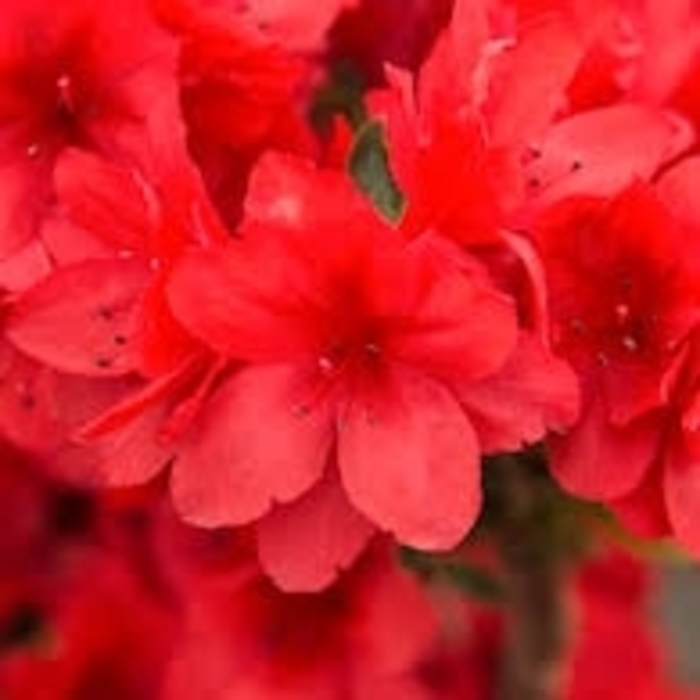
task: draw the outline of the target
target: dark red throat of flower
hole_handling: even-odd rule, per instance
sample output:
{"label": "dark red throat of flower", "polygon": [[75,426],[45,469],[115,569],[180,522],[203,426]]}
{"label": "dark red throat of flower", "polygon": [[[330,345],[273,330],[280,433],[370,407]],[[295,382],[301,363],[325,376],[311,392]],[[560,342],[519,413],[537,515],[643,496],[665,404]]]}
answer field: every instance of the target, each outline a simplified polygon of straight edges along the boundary
{"label": "dark red throat of flower", "polygon": [[381,365],[383,341],[380,325],[355,299],[348,303],[339,305],[340,313],[332,315],[325,342],[318,359],[319,370],[326,376],[336,376],[355,371],[369,372],[376,371]]}

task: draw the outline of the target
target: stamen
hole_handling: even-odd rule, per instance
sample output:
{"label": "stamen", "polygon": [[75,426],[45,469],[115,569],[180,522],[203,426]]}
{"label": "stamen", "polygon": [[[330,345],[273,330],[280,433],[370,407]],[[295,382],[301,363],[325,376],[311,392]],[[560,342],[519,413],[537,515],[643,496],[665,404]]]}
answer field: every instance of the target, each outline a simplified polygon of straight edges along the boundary
{"label": "stamen", "polygon": [[639,350],[639,344],[637,340],[631,335],[626,335],[622,341],[623,347],[629,352],[635,352]]}
{"label": "stamen", "polygon": [[73,82],[70,76],[62,73],[57,80],[56,85],[58,92],[58,106],[70,113],[74,112],[76,107],[74,90],[73,89]]}
{"label": "stamen", "polygon": [[318,366],[321,372],[327,375],[332,373],[335,368],[335,363],[331,359],[326,356],[321,356],[318,360]]}
{"label": "stamen", "polygon": [[621,303],[615,307],[615,314],[617,318],[620,322],[626,321],[630,315],[630,308],[627,304]]}

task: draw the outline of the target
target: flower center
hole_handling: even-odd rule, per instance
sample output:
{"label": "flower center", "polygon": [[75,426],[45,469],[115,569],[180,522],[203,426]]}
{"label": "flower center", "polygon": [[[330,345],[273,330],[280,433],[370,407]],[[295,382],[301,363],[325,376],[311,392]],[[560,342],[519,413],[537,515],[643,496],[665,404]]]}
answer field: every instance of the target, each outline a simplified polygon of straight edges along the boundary
{"label": "flower center", "polygon": [[57,97],[57,107],[60,115],[70,119],[74,116],[76,109],[76,98],[73,80],[69,75],[64,73],[59,76],[56,81]]}
{"label": "flower center", "polygon": [[360,365],[366,368],[378,362],[381,355],[381,347],[375,342],[369,340],[357,345],[338,346],[333,346],[325,353],[320,356],[318,360],[318,367],[322,374],[329,376],[333,376],[342,370],[350,367]]}

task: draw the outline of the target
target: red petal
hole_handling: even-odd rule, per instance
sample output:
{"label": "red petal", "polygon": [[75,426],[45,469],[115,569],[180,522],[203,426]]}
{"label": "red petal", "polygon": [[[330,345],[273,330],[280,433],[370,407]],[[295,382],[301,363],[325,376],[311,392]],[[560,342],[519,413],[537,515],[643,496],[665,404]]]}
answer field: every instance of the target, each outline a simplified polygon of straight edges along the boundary
{"label": "red petal", "polygon": [[[309,231],[322,243],[324,239],[332,241],[339,233],[334,230],[331,236],[321,228],[331,222],[337,228],[343,217],[338,216],[341,211],[346,218],[358,212],[370,212],[366,201],[347,177],[335,170],[316,168],[313,162],[282,153],[268,152],[258,162],[250,178],[245,204],[246,220],[267,226],[304,232]],[[324,195],[321,202],[317,193],[322,191]]]}
{"label": "red petal", "polygon": [[295,268],[279,260],[280,250],[273,249],[269,258],[255,243],[237,242],[222,250],[198,251],[184,257],[173,270],[167,291],[174,315],[194,335],[221,353],[242,359],[267,362],[281,361],[308,355],[316,346],[309,338],[307,326],[294,297],[296,286],[289,278]]}
{"label": "red petal", "polygon": [[57,196],[73,222],[106,240],[118,249],[134,251],[147,255],[149,234],[158,221],[158,213],[154,202],[149,201],[147,185],[138,178],[136,171],[118,167],[94,155],[77,149],[67,149],[58,160],[54,172],[54,178]]}
{"label": "red petal", "polygon": [[551,468],[555,477],[564,488],[580,497],[601,500],[617,499],[626,496],[640,484],[653,463],[659,445],[660,427],[658,418],[654,416],[634,422],[624,427],[616,427],[611,424],[601,395],[584,396],[584,412],[577,425],[565,436],[552,438],[550,445]]}
{"label": "red petal", "polygon": [[0,340],[0,436],[25,449],[39,453],[46,453],[58,442],[60,435],[53,389],[54,373],[47,368],[34,362],[18,352],[4,340]]}
{"label": "red petal", "polygon": [[449,32],[452,36],[452,42],[460,65],[464,71],[470,73],[474,71],[484,47],[484,43],[488,41],[489,36],[488,17],[488,3],[484,0],[455,0]]}
{"label": "red petal", "polygon": [[194,356],[202,354],[203,350],[200,342],[189,333],[174,317],[167,298],[168,274],[166,270],[160,270],[154,274],[151,283],[145,293],[138,320],[140,332],[139,339],[139,352],[142,358],[142,372],[149,376],[156,376],[171,372]]}
{"label": "red petal", "polygon": [[321,590],[333,582],[341,570],[350,566],[365,547],[375,529],[349,504],[334,467],[330,467],[325,477],[299,499],[287,505],[278,506],[258,523],[258,553],[262,567],[282,590],[290,592],[308,592]]}
{"label": "red petal", "polygon": [[565,91],[581,58],[582,48],[571,23],[559,16],[551,16],[528,27],[512,49],[504,51],[497,57],[490,98],[486,107],[493,144],[497,146],[521,146],[541,133],[565,101]]}
{"label": "red petal", "polygon": [[[618,425],[625,425],[657,408],[664,406],[669,400],[669,382],[665,380],[665,372],[663,367],[645,365],[641,363],[631,364],[618,363],[608,371],[604,367],[600,374],[602,388],[606,401],[610,421]],[[677,375],[677,370],[672,365],[673,374]]]}
{"label": "red petal", "polygon": [[649,179],[659,166],[685,148],[689,139],[688,127],[679,118],[661,110],[632,104],[624,104],[606,108],[588,111],[561,122],[552,128],[539,148],[538,157],[532,160],[528,173],[529,181],[535,193],[539,193],[538,202],[550,202],[573,194],[604,195],[614,194],[637,178]]}
{"label": "red petal", "polygon": [[662,176],[657,185],[657,191],[661,199],[684,221],[695,227],[700,227],[700,200],[697,195],[697,184],[700,180],[700,156],[686,158]]}
{"label": "red petal", "polygon": [[186,521],[206,527],[249,523],[267,513],[275,501],[288,502],[298,498],[318,480],[328,459],[333,437],[330,408],[320,401],[303,413],[299,409],[305,402],[308,385],[305,372],[301,369],[284,365],[269,365],[244,369],[221,386],[200,415],[200,422],[192,426],[192,432],[173,467],[172,492],[176,508]]}
{"label": "red petal", "polygon": [[525,273],[528,285],[526,289],[528,294],[518,299],[519,307],[523,309],[528,319],[523,325],[531,326],[545,348],[549,346],[550,320],[548,306],[548,290],[543,262],[533,243],[523,235],[503,231],[502,235],[507,246],[520,262]]}
{"label": "red petal", "polygon": [[317,51],[324,45],[327,32],[341,11],[357,5],[360,0],[297,0],[293,4],[287,0],[248,0],[245,4],[250,14],[250,18],[264,27],[264,31],[286,48],[304,51]]}
{"label": "red petal", "polygon": [[12,342],[29,355],[60,371],[88,376],[118,376],[134,370],[138,361],[131,340],[135,332],[134,321],[141,294],[149,279],[149,270],[142,263],[132,260],[94,260],[59,269],[32,288],[20,298],[8,321],[7,336]]}
{"label": "red petal", "polygon": [[185,390],[188,384],[194,383],[197,375],[205,372],[202,357],[195,357],[181,365],[171,372],[163,375],[147,383],[136,392],[132,392],[122,399],[111,404],[109,408],[79,428],[76,434],[77,440],[88,441],[98,439],[123,426],[133,420],[140,414],[151,409],[158,404],[170,404]]}
{"label": "red petal", "polygon": [[457,402],[441,384],[405,369],[393,372],[380,387],[367,387],[366,393],[354,396],[339,438],[339,463],[344,484],[352,503],[380,528],[393,532],[400,542],[420,548],[442,550],[454,547],[473,525],[481,505],[479,452],[474,432]]}
{"label": "red petal", "polygon": [[54,215],[46,217],[41,228],[41,241],[54,262],[54,267],[62,267],[97,258],[115,258],[115,251],[114,247],[94,233],[78,226],[57,210]]}
{"label": "red petal", "polygon": [[365,559],[363,563],[375,563],[367,572],[364,584],[360,590],[362,598],[359,606],[363,613],[358,631],[361,636],[361,652],[365,667],[387,676],[397,675],[410,670],[428,652],[435,640],[438,629],[436,612],[418,578],[395,561],[388,547],[386,551],[378,550],[377,560]]}
{"label": "red petal", "polygon": [[161,444],[157,441],[158,428],[166,417],[162,404],[149,407],[127,423],[88,444],[69,443],[52,457],[52,466],[61,476],[81,485],[103,487],[125,487],[146,483],[164,469],[173,457],[174,447]]}
{"label": "red petal", "polygon": [[[503,364],[515,345],[517,337],[517,321],[512,302],[476,275],[470,276],[463,270],[458,269],[454,259],[447,259],[443,252],[433,248],[429,240],[417,239],[412,245],[416,267],[408,278],[413,285],[420,283],[421,287],[416,294],[417,304],[406,312],[411,315],[411,322],[389,334],[385,342],[387,353],[394,359],[414,365],[424,371],[442,376],[469,379],[479,378],[494,372]],[[394,290],[387,290],[385,304],[394,295],[403,291],[388,265],[381,266],[382,279],[373,286],[381,292],[381,285],[394,285]],[[407,304],[394,300],[393,313]]]}
{"label": "red petal", "polygon": [[663,487],[668,516],[673,532],[683,545],[689,549],[696,556],[700,555],[700,441],[695,433],[685,432],[677,444],[671,446],[664,462]]}
{"label": "red petal", "polygon": [[22,292],[38,282],[44,277],[49,274],[52,268],[52,263],[45,248],[38,240],[34,241],[7,258],[0,257],[0,289],[17,292]]}
{"label": "red petal", "polygon": [[625,527],[637,536],[648,538],[658,538],[668,536],[671,532],[666,505],[664,501],[664,490],[659,475],[658,470],[654,467],[639,486],[632,493],[624,498],[611,502],[610,506]]}
{"label": "red petal", "polygon": [[478,383],[458,384],[456,388],[460,400],[467,410],[478,436],[482,450],[487,453],[515,451],[542,438],[548,430],[562,430],[569,427],[577,417],[579,408],[579,395],[577,379],[569,366],[549,353],[533,335],[522,334],[518,346],[502,369],[494,375]]}
{"label": "red petal", "polygon": [[0,229],[0,258],[4,258],[16,252],[30,242],[37,235],[41,220],[48,213],[50,198],[50,162],[43,159],[38,162],[28,156],[26,149],[32,145],[23,146],[3,138],[0,142],[0,148],[3,152],[3,158],[7,158],[6,152],[18,151],[16,157],[4,162],[0,168]]}
{"label": "red petal", "polygon": [[[420,98],[417,104],[412,76],[408,72],[395,68],[385,69],[391,88],[372,96],[372,111],[385,121],[391,157],[391,169],[406,199],[407,207],[401,222],[401,229],[407,237],[412,237],[433,228],[446,236],[467,244],[493,243],[498,238],[497,223],[497,197],[504,185],[495,188],[491,171],[493,163],[485,144],[482,126],[469,110],[464,109],[465,97],[458,94],[454,83],[464,74],[461,64],[456,68],[439,53],[430,59],[431,72],[422,74]],[[450,172],[449,181],[443,177],[444,172]]]}

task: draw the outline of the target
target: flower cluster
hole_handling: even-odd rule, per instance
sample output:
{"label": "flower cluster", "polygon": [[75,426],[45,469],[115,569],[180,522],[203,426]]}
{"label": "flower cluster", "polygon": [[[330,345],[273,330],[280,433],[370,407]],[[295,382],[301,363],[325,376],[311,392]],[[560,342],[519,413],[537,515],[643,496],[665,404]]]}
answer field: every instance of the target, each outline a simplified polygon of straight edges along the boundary
{"label": "flower cluster", "polygon": [[[293,698],[461,698],[459,687],[494,682],[483,663],[473,680],[466,659],[498,654],[501,639],[490,619],[483,623],[485,643],[459,642],[462,667],[451,673],[453,648],[440,648],[434,606],[414,575],[398,566],[397,545],[430,554],[452,552],[491,517],[486,493],[496,455],[546,455],[546,470],[568,500],[604,508],[636,536],[666,537],[700,557],[700,207],[697,202],[700,51],[700,13],[691,0],[633,2],[560,0],[293,0],[129,0],[116,4],[69,0],[58,10],[47,0],[7,0],[0,25],[0,490],[8,533],[0,548],[0,638],[13,652],[0,658],[0,695],[21,698],[100,698],[108,686],[116,699]],[[571,691],[571,698],[604,697],[597,688]],[[583,645],[582,669],[602,662]],[[47,696],[44,667],[55,679]],[[55,651],[67,639],[71,654]]]}

